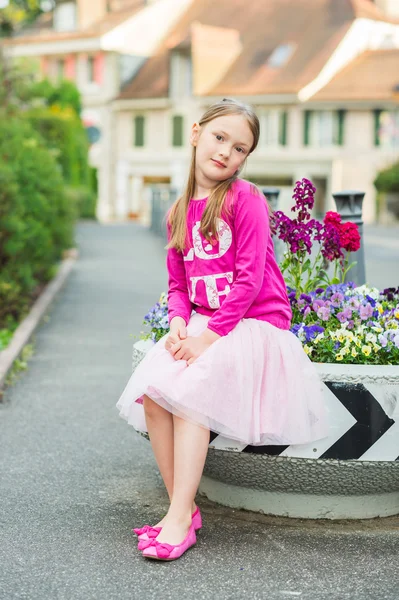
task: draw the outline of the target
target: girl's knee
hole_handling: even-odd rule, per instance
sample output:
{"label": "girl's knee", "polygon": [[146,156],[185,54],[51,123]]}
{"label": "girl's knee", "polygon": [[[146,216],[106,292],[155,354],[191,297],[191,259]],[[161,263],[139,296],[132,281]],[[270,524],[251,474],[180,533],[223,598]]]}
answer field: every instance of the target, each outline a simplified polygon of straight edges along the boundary
{"label": "girl's knee", "polygon": [[166,411],[164,409],[149,397],[145,395],[143,397],[143,405],[146,415],[150,417],[154,417]]}

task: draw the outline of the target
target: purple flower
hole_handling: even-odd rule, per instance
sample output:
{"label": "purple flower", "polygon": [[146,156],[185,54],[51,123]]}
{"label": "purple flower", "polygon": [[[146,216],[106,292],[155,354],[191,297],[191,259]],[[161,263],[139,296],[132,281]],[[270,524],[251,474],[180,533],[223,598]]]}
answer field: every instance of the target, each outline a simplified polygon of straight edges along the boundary
{"label": "purple flower", "polygon": [[300,297],[302,299],[309,303],[313,302],[312,301],[312,300],[311,296],[308,295],[304,293],[302,293]]}
{"label": "purple flower", "polygon": [[387,346],[388,341],[385,335],[383,334],[379,334],[378,337],[379,344],[384,348]]}
{"label": "purple flower", "polygon": [[399,334],[398,334],[393,338],[393,342],[396,347],[399,348]]}
{"label": "purple flower", "polygon": [[342,303],[344,300],[344,295],[338,291],[331,296],[331,304],[335,307],[339,307]]}
{"label": "purple flower", "polygon": [[324,328],[319,325],[314,325],[310,326],[304,326],[304,330],[306,341],[309,342],[313,339],[320,333],[324,332]]}
{"label": "purple flower", "polygon": [[397,292],[395,288],[387,288],[383,290],[382,295],[385,295],[388,301],[392,301],[394,300],[394,296]]}
{"label": "purple flower", "polygon": [[349,320],[347,327],[348,330],[352,330],[353,329],[355,324],[354,325],[354,320]]}
{"label": "purple flower", "polygon": [[337,313],[337,317],[340,322],[343,323],[350,320],[352,316],[352,311],[349,307],[345,307],[342,312]]}
{"label": "purple flower", "polygon": [[336,228],[329,224],[325,224],[323,233],[321,241],[322,241],[321,252],[324,257],[330,262],[336,259],[343,259],[343,254],[341,248],[340,237],[339,232]]}
{"label": "purple flower", "polygon": [[303,312],[304,319],[305,318],[307,317],[310,312],[311,314],[311,310],[310,306],[306,306]]}
{"label": "purple flower", "polygon": [[328,321],[331,315],[330,309],[327,307],[320,307],[317,311],[317,316],[323,321]]}
{"label": "purple flower", "polygon": [[302,222],[310,219],[310,215],[309,210],[313,209],[314,203],[314,196],[316,189],[310,180],[304,178],[300,181],[297,181],[294,189],[293,198],[295,201],[295,206],[290,210],[294,211],[298,211],[298,221]]}
{"label": "purple flower", "polygon": [[354,309],[358,309],[360,305],[360,301],[356,298],[352,297],[349,301],[349,305],[353,307]]}
{"label": "purple flower", "polygon": [[319,294],[324,292],[324,288],[320,288],[322,287],[318,288],[314,291],[316,292],[314,293]]}
{"label": "purple flower", "polygon": [[359,313],[360,319],[362,320],[366,320],[371,317],[373,313],[373,309],[371,305],[371,304],[368,303],[368,304],[360,306]]}
{"label": "purple flower", "polygon": [[319,308],[325,307],[325,301],[324,301],[321,299],[315,299],[312,306],[314,311],[317,312]]}

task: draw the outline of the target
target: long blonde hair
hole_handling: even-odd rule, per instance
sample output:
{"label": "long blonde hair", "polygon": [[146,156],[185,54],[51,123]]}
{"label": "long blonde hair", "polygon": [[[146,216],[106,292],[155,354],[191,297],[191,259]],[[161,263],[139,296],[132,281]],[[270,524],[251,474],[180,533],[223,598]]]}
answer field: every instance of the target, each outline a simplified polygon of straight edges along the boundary
{"label": "long blonde hair", "polygon": [[[195,179],[196,149],[194,145],[192,154],[188,180],[182,196],[176,200],[171,209],[168,218],[168,223],[171,229],[170,240],[166,248],[176,248],[180,253],[184,251],[187,245],[187,232],[186,219],[190,199],[194,196],[196,183]],[[231,177],[219,183],[212,190],[201,220],[200,230],[205,239],[211,242],[218,239],[217,220],[221,215],[224,209],[229,213],[229,207],[225,205],[225,199],[233,183],[238,177],[238,172]],[[232,99],[225,99],[210,106],[199,121],[199,125],[203,126],[218,117],[229,115],[242,115],[246,118],[254,139],[253,143],[248,155],[254,151],[258,144],[260,131],[259,120],[252,107]]]}

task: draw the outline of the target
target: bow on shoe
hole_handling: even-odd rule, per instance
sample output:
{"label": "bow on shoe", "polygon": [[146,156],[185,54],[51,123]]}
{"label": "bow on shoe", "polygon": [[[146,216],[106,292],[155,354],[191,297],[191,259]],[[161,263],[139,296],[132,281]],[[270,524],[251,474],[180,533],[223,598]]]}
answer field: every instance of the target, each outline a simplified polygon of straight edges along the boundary
{"label": "bow on shoe", "polygon": [[165,543],[161,543],[154,539],[151,539],[144,541],[140,544],[141,546],[141,551],[149,547],[154,546],[157,554],[159,558],[168,558],[175,546]]}
{"label": "bow on shoe", "polygon": [[146,525],[141,528],[137,528],[133,529],[134,533],[135,533],[139,536],[145,534],[149,537],[154,538],[158,535],[161,529],[162,528],[154,528],[149,525]]}

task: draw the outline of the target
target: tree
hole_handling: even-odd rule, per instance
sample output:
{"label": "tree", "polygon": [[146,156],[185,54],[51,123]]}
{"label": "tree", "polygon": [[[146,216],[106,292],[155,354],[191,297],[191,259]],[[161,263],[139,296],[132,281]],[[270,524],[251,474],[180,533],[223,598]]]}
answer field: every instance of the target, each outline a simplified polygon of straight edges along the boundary
{"label": "tree", "polygon": [[0,37],[6,37],[10,36],[16,31],[22,27],[32,22],[42,13],[53,9],[56,3],[56,0],[0,0],[0,6],[4,7],[0,9]]}

